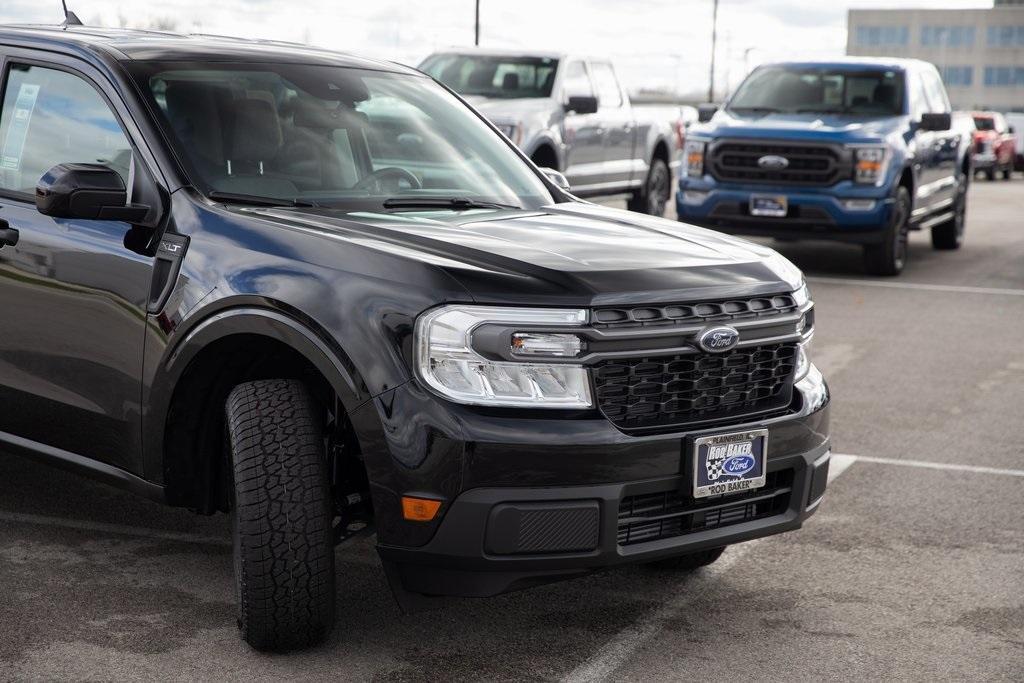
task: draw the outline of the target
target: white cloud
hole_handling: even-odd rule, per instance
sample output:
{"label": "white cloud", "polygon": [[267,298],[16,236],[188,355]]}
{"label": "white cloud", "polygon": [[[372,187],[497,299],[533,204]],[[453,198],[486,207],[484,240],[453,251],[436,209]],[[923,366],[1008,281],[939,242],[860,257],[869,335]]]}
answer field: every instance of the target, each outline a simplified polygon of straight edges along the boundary
{"label": "white cloud", "polygon": [[[415,64],[435,49],[472,44],[474,0],[428,0],[419,3],[406,0],[304,0],[298,3],[285,0],[166,0],[151,2],[120,0],[69,0],[69,6],[87,23],[108,26],[172,26],[179,30],[301,42]],[[482,0],[482,45],[492,47],[559,50],[609,56],[615,60],[621,75],[630,87],[676,87],[684,91],[707,90],[712,0],[519,0],[515,3]],[[767,60],[838,56],[845,51],[847,10],[852,7],[892,7],[891,0],[720,0],[719,21],[718,83],[738,83],[748,66]],[[0,22],[59,22],[62,18],[59,0],[4,0],[0,5]],[[898,0],[900,6],[932,8],[989,7],[992,0]]]}

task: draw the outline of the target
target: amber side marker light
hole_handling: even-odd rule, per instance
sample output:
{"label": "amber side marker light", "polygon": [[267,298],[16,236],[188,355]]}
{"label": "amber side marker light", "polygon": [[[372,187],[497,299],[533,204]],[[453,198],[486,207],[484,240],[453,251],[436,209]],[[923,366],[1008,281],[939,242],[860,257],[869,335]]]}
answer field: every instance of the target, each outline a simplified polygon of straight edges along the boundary
{"label": "amber side marker light", "polygon": [[413,497],[409,496],[402,496],[402,502],[403,516],[406,520],[423,522],[430,521],[435,517],[441,506],[441,501],[437,500]]}

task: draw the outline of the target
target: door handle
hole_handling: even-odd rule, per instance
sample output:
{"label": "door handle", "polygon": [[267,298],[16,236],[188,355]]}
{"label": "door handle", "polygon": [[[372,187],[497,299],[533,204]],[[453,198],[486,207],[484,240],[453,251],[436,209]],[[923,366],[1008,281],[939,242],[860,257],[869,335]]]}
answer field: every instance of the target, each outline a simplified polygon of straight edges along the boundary
{"label": "door handle", "polygon": [[20,236],[19,230],[10,227],[8,222],[0,218],[0,249],[4,246],[14,246],[18,243]]}

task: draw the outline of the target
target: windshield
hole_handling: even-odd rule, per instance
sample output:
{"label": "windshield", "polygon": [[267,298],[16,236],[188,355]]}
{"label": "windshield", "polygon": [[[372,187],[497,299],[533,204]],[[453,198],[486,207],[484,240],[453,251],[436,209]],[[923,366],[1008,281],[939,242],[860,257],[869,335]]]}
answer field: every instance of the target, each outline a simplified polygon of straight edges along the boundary
{"label": "windshield", "polygon": [[507,57],[471,55],[443,54],[431,56],[422,64],[421,69],[462,95],[474,95],[495,98],[545,98],[551,96],[558,63],[557,59],[533,57]]}
{"label": "windshield", "polygon": [[148,94],[194,183],[210,196],[237,200],[269,198],[289,203],[367,210],[380,208],[397,198],[420,198],[440,204],[440,199],[536,208],[554,201],[546,186],[497,133],[443,88],[421,76],[340,67],[293,64],[137,63],[135,77]]}
{"label": "windshield", "polygon": [[994,119],[989,117],[975,117],[974,120],[977,130],[986,131],[990,131],[995,130],[995,126]]}
{"label": "windshield", "polygon": [[894,71],[802,68],[781,66],[771,66],[755,70],[741,85],[729,103],[728,109],[740,113],[813,113],[873,116],[899,115],[903,113],[903,73]]}

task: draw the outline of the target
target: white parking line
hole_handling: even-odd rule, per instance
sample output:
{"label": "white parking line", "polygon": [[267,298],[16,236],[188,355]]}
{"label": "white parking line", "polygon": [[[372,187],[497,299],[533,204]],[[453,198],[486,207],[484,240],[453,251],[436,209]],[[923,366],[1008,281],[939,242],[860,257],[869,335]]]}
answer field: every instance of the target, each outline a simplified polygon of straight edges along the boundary
{"label": "white parking line", "polygon": [[[665,625],[679,614],[694,597],[685,587],[686,578],[676,585],[675,597],[645,617],[619,632],[590,658],[582,663],[561,680],[565,683],[585,683],[607,680],[639,649],[662,631]],[[702,570],[702,576],[715,576],[723,574],[752,550],[768,539],[756,539],[729,548],[720,560]],[[832,454],[828,478],[830,483],[843,473],[858,459],[854,456]]]}
{"label": "white parking line", "polygon": [[849,456],[833,455],[833,467],[837,458],[851,458],[856,462],[860,462],[931,469],[1006,476],[1024,477],[1024,470],[987,467],[927,461],[866,456]]}
{"label": "white parking line", "polygon": [[[634,653],[662,631],[666,623],[675,618],[687,605],[693,596],[685,589],[685,579],[677,585],[676,597],[642,619],[619,632],[590,658],[579,665],[562,680],[568,683],[582,683],[609,679]],[[831,457],[828,480],[830,484],[855,463],[859,462],[995,475],[1024,477],[1024,470],[1008,469],[966,465],[834,453]],[[753,549],[768,539],[759,539],[731,547],[719,561],[703,570],[703,575],[713,577],[724,573]]]}
{"label": "white parking line", "polygon": [[919,283],[899,281],[888,281],[848,278],[836,278],[811,276],[806,279],[810,282],[816,284],[848,285],[900,289],[949,292],[956,293],[993,295],[1024,296],[1024,289],[996,288]]}

